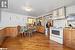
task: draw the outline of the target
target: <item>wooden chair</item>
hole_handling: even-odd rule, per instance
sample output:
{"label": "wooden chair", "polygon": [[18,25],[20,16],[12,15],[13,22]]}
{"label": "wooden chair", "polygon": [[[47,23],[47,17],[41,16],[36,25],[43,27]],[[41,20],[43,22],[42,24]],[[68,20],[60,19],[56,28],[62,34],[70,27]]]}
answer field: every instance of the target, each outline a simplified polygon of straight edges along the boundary
{"label": "wooden chair", "polygon": [[23,35],[26,36],[28,32],[28,30],[26,26],[23,26],[22,30],[23,28],[22,32],[23,30]]}
{"label": "wooden chair", "polygon": [[32,36],[33,28],[32,26],[28,26],[28,31],[26,32],[28,32],[27,34],[30,38]]}
{"label": "wooden chair", "polygon": [[18,34],[19,36],[23,37],[24,36],[22,30],[22,26],[17,25],[19,26],[17,26]]}
{"label": "wooden chair", "polygon": [[18,35],[20,35],[20,30],[21,28],[18,24],[17,29]]}

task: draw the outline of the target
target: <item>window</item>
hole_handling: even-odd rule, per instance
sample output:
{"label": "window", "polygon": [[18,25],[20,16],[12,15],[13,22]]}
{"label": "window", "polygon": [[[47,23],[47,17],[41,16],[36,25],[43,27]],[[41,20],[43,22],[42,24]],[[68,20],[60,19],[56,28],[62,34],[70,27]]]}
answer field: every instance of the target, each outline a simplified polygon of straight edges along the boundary
{"label": "window", "polygon": [[27,20],[28,24],[33,24],[35,21],[35,19],[33,18],[28,18],[28,22]]}

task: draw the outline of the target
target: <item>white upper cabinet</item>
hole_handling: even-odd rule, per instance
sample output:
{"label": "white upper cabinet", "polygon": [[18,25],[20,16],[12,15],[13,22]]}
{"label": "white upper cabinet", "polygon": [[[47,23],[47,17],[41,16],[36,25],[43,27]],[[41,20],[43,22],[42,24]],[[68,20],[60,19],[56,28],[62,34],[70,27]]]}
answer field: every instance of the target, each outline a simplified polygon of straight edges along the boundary
{"label": "white upper cabinet", "polygon": [[65,8],[61,8],[57,11],[59,12],[59,17],[64,16],[65,16],[65,11],[67,11],[63,9]]}
{"label": "white upper cabinet", "polygon": [[75,5],[73,5],[66,8],[66,15],[69,16],[71,14],[75,14]]}
{"label": "white upper cabinet", "polygon": [[53,11],[53,19],[65,18],[65,11],[66,11],[64,7],[57,9]]}
{"label": "white upper cabinet", "polygon": [[58,12],[57,11],[59,10],[55,10],[54,12],[53,10],[53,17],[57,17],[58,16]]}

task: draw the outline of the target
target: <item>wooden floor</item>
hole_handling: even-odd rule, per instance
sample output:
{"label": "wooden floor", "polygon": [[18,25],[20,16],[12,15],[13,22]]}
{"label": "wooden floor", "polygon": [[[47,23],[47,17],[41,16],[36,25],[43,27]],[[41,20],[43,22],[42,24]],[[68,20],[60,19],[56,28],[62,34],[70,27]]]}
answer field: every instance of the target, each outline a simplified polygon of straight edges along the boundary
{"label": "wooden floor", "polygon": [[20,38],[22,37],[11,38],[7,38],[2,46],[4,48],[8,48],[8,50],[74,50],[67,47],[61,45],[53,41],[51,41],[43,34],[37,33],[35,34],[31,37],[24,37]]}

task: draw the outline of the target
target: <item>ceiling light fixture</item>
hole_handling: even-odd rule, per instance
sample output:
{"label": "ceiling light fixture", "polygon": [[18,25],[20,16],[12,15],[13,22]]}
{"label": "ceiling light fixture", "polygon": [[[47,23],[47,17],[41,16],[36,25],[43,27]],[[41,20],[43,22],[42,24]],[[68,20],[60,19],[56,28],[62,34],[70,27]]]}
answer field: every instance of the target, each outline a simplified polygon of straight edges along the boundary
{"label": "ceiling light fixture", "polygon": [[23,10],[28,11],[32,11],[32,6],[31,5],[27,3],[24,7],[23,5]]}
{"label": "ceiling light fixture", "polygon": [[30,7],[22,7],[23,10],[28,11],[32,11],[32,8]]}
{"label": "ceiling light fixture", "polygon": [[25,7],[25,10],[28,11],[32,11],[32,8],[30,7]]}

